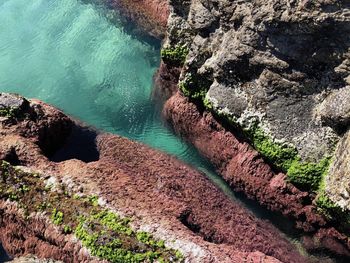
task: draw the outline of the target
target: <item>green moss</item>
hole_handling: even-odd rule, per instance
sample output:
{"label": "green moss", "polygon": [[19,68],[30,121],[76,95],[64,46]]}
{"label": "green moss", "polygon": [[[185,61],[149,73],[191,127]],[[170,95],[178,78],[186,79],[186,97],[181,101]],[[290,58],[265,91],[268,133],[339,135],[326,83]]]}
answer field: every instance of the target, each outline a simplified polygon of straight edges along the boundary
{"label": "green moss", "polygon": [[54,208],[51,215],[51,219],[54,224],[59,225],[63,222],[63,218],[64,216],[63,212],[59,211],[55,208]]}
{"label": "green moss", "polygon": [[252,144],[256,150],[260,152],[265,158],[277,168],[285,172],[287,172],[291,165],[299,160],[298,153],[296,149],[292,147],[281,144],[275,143],[270,137],[265,134],[261,128],[260,129],[256,123],[249,129],[245,130],[245,132],[250,140],[251,140]]}
{"label": "green moss", "polygon": [[164,241],[154,239],[149,233],[143,232],[138,233],[133,230],[130,225],[131,219],[121,217],[115,213],[105,209],[98,204],[96,195],[90,196],[83,196],[78,198],[77,194],[69,194],[64,185],[56,185],[55,189],[62,189],[58,192],[52,188],[47,188],[44,180],[38,173],[27,173],[10,165],[9,163],[0,161],[0,199],[15,201],[23,209],[25,218],[29,216],[33,213],[40,212],[50,216],[53,223],[59,226],[59,229],[65,234],[74,233],[76,237],[82,241],[83,245],[90,249],[92,255],[96,256],[111,262],[151,262],[157,260],[161,262],[178,262],[182,261],[181,253],[173,249],[165,248]]}
{"label": "green moss", "polygon": [[72,233],[72,229],[69,225],[65,225],[63,229],[63,232],[66,234],[68,234]]}
{"label": "green moss", "polygon": [[302,190],[314,192],[318,190],[322,179],[328,171],[331,159],[329,156],[324,157],[319,163],[309,162],[303,162],[300,157],[296,148],[281,144],[275,142],[269,137],[255,124],[252,128],[245,132],[251,141],[254,148],[262,154],[266,160],[278,169],[286,173],[289,181]]}
{"label": "green moss", "polygon": [[206,110],[207,109],[208,111],[212,111],[213,110],[213,106],[212,102],[205,97],[203,101],[203,104]]}
{"label": "green moss", "polygon": [[181,66],[184,64],[189,51],[189,50],[186,45],[177,45],[174,47],[163,48],[161,51],[161,57],[164,62],[169,65],[172,66],[180,67]]}
{"label": "green moss", "polygon": [[341,230],[344,233],[349,233],[350,229],[350,216],[349,211],[343,209],[330,199],[326,194],[323,188],[321,186],[321,189],[316,200],[316,205],[318,209],[318,212],[324,215],[329,221],[334,222],[337,226],[337,228]]}
{"label": "green moss", "polygon": [[11,108],[7,107],[9,108],[4,108],[0,109],[0,117],[3,117],[12,118],[16,117],[16,109]]}
{"label": "green moss", "polygon": [[308,190],[317,191],[320,185],[321,179],[325,176],[328,171],[329,166],[331,158],[329,157],[325,157],[318,163],[306,162],[294,161],[289,168],[287,172],[288,177],[289,181],[303,190]]}
{"label": "green moss", "polygon": [[142,262],[146,261],[151,262],[160,259],[167,263],[171,258],[175,261],[180,261],[182,258],[174,251],[165,248],[164,242],[155,240],[149,233],[143,232],[136,233],[128,227],[129,219],[123,219],[111,212],[105,210],[91,216],[81,218],[80,222],[75,231],[75,234],[90,251],[94,255],[108,260],[112,262]]}
{"label": "green moss", "polygon": [[94,206],[98,206],[98,196],[96,195],[90,195],[92,196],[88,196],[87,198],[90,203]]}
{"label": "green moss", "polygon": [[185,96],[195,100],[204,101],[205,97],[210,85],[209,84],[194,78],[192,74],[188,73],[185,77],[179,84],[179,88],[181,91]]}
{"label": "green moss", "polygon": [[[302,162],[300,157],[296,148],[281,143],[277,143],[262,130],[257,122],[253,124],[248,128],[242,128],[234,118],[222,113],[214,112],[221,120],[228,122],[229,126],[241,129],[246,138],[250,141],[251,145],[262,155],[267,162],[277,169],[287,174],[287,177],[289,181],[302,190],[316,192],[319,188],[321,180],[327,173],[332,159],[328,156],[324,157],[319,163],[307,162]],[[213,111],[213,104],[205,97],[202,102],[207,110]]]}

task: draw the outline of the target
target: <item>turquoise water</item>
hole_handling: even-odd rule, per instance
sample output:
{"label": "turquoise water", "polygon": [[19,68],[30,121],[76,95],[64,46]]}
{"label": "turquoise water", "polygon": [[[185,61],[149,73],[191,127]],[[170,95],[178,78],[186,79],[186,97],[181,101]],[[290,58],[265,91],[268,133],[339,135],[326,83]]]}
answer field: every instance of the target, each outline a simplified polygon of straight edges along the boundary
{"label": "turquoise water", "polygon": [[171,133],[163,124],[151,98],[152,78],[159,64],[159,49],[154,45],[133,36],[124,31],[122,26],[118,25],[118,15],[97,5],[77,0],[2,0],[0,6],[0,91],[19,93],[30,98],[37,98],[54,105],[85,122],[103,130],[131,138],[178,156],[187,162],[204,167],[203,162],[192,148]]}

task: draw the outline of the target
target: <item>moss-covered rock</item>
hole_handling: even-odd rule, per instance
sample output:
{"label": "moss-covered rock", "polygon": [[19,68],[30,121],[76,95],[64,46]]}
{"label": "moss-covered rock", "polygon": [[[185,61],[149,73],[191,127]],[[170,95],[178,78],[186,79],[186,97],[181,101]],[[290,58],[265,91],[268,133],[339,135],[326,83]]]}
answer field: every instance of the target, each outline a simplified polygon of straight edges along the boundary
{"label": "moss-covered rock", "polygon": [[21,117],[28,111],[29,107],[29,102],[24,98],[18,95],[14,94],[4,93],[0,93],[0,117],[13,118],[17,118]]}
{"label": "moss-covered rock", "polygon": [[169,65],[179,67],[183,65],[185,61],[189,51],[188,47],[185,45],[177,45],[174,47],[166,47],[161,50],[161,57],[164,62]]}
{"label": "moss-covered rock", "polygon": [[164,241],[154,239],[151,234],[144,232],[138,232],[131,228],[130,223],[132,219],[122,217],[98,204],[98,198],[96,195],[88,196],[78,196],[76,194],[68,192],[64,184],[58,184],[50,188],[44,178],[39,174],[24,171],[20,168],[15,167],[4,161],[0,161],[0,199],[5,200],[10,200],[17,203],[27,217],[31,216],[33,213],[40,212],[50,217],[52,223],[58,226],[63,234],[68,234],[73,233],[91,253],[94,256],[114,262],[152,262],[156,260],[160,262],[178,262],[182,261],[181,253],[175,250],[165,247]]}

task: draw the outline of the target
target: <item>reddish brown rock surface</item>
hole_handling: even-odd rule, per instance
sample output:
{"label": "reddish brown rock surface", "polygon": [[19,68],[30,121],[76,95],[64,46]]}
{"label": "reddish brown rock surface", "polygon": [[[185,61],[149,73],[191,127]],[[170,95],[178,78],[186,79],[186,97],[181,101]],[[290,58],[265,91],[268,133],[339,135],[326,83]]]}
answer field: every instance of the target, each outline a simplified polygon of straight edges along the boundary
{"label": "reddish brown rock surface", "polygon": [[[12,161],[43,173],[55,176],[60,180],[73,182],[85,193],[96,193],[106,201],[108,205],[122,214],[132,218],[136,229],[146,230],[156,237],[167,241],[184,254],[189,262],[263,262],[278,262],[277,258],[284,262],[306,262],[305,258],[299,255],[294,246],[284,239],[272,225],[256,218],[246,209],[226,196],[202,174],[189,167],[175,158],[128,139],[109,134],[97,134],[96,145],[99,155],[99,160],[87,163],[77,159],[62,160],[58,162],[49,161],[47,151],[43,152],[41,138],[50,138],[48,134],[55,134],[58,139],[60,134],[68,136],[74,123],[59,111],[38,101],[31,101],[31,115],[24,119],[9,122],[3,117],[0,126],[0,156],[13,156],[7,161]],[[56,233],[54,228],[40,216],[35,220],[24,221],[17,210],[2,200],[0,208],[0,238],[6,250],[14,257],[29,253],[44,257],[50,257],[67,262],[81,262],[88,256],[81,251],[79,244],[73,242],[69,237]],[[45,143],[56,146],[50,149],[57,149],[58,145],[51,143],[57,139],[52,137]],[[69,145],[65,145],[65,149],[69,149]],[[7,154],[11,150],[11,155]]]}
{"label": "reddish brown rock surface", "polygon": [[168,15],[169,17],[169,5],[167,0],[109,0],[110,4],[115,8],[119,9],[124,17],[126,17],[137,23],[138,26],[146,32],[160,39],[164,38],[166,30]]}
{"label": "reddish brown rock surface", "polygon": [[234,190],[245,193],[249,198],[257,200],[261,204],[273,211],[278,211],[287,216],[296,220],[297,227],[312,234],[316,243],[321,242],[323,246],[341,255],[349,256],[350,241],[346,236],[340,233],[327,223],[324,217],[316,212],[316,207],[310,203],[309,194],[301,191],[286,181],[286,175],[279,173],[275,173],[256,151],[247,143],[239,139],[239,136],[227,130],[213,117],[211,113],[201,111],[197,106],[177,92],[167,101],[164,107],[164,114],[166,118],[172,125],[175,131],[180,135],[192,143],[200,152],[204,156],[213,163],[223,177]]}

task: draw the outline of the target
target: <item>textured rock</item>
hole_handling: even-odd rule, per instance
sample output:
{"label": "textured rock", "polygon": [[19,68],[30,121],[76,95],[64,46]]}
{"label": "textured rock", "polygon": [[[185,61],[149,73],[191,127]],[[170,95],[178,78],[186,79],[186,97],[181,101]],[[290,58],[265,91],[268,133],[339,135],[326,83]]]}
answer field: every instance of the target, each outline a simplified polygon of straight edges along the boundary
{"label": "textured rock", "polygon": [[29,102],[25,99],[24,98],[17,95],[4,93],[1,93],[0,96],[0,110],[3,109],[18,109],[23,111],[29,106]]}
{"label": "textured rock", "polygon": [[[309,233],[313,237],[314,247],[317,243],[320,247],[325,247],[337,253],[339,252],[343,255],[349,255],[350,243],[347,236],[334,229],[332,225],[328,223],[325,217],[317,213],[317,209],[315,205],[311,203],[311,198],[308,192],[302,192],[286,181],[286,176],[281,173],[275,173],[264,161],[258,153],[254,150],[245,142],[240,140],[238,135],[228,131],[214,119],[210,113],[201,113],[196,106],[178,93],[170,98],[166,103],[164,109],[164,115],[174,128],[176,132],[188,140],[207,158],[217,167],[219,172],[223,177],[235,191],[244,192],[249,198],[257,200],[260,204],[265,206],[274,211],[278,211],[287,216],[296,220],[296,226]],[[324,239],[329,241],[319,244],[319,241]]]}
{"label": "textured rock", "polygon": [[350,126],[350,86],[332,92],[324,101],[321,105],[319,112],[322,120],[326,125],[331,127],[335,129],[336,131],[343,132],[348,130]]}
{"label": "textured rock", "polygon": [[57,261],[50,259],[40,259],[34,256],[30,255],[27,256],[13,259],[11,262],[14,263],[62,263],[62,261]]}
{"label": "textured rock", "polygon": [[331,165],[329,173],[326,179],[326,192],[330,199],[344,209],[350,212],[350,133],[348,132],[343,138],[339,144],[336,151],[333,164]]}
{"label": "textured rock", "polygon": [[[99,152],[99,159],[91,162],[84,162],[72,156],[67,160],[61,159],[59,163],[51,161],[43,153],[40,147],[42,138],[50,138],[46,143],[51,144],[50,140],[55,140],[61,130],[56,130],[56,137],[39,137],[41,128],[49,123],[56,123],[45,128],[48,133],[51,128],[60,127],[73,122],[59,111],[39,101],[31,101],[30,105],[34,112],[41,112],[37,120],[24,119],[14,123],[0,125],[0,154],[11,149],[17,157],[17,162],[33,171],[48,174],[58,182],[65,182],[68,188],[88,195],[97,194],[106,205],[120,214],[131,218],[135,228],[152,233],[155,237],[166,241],[166,245],[178,249],[185,255],[187,262],[243,262],[247,260],[251,262],[307,262],[305,258],[298,253],[295,247],[281,236],[277,229],[269,223],[255,217],[246,209],[226,196],[203,174],[189,167],[175,158],[128,139],[109,134],[96,134],[96,147]],[[51,258],[68,262],[83,262],[92,260],[89,255],[71,235],[64,235],[43,215],[31,216],[26,220],[22,219],[21,212],[14,204],[0,199],[0,241],[10,256],[21,256],[29,253],[44,258]],[[65,142],[61,142],[57,147],[62,147]]]}
{"label": "textured rock", "polygon": [[[221,111],[233,117],[242,128],[250,127],[252,123],[258,122],[260,128],[274,140],[295,147],[303,161],[319,162],[324,156],[332,154],[334,142],[339,137],[331,128],[324,126],[315,111],[328,93],[344,87],[349,78],[348,62],[350,42],[349,1],[278,1],[274,0],[264,1],[209,1],[193,0],[184,2],[178,1],[170,1],[175,11],[169,18],[168,38],[166,45],[187,44],[190,48],[182,76],[184,80],[189,73],[197,82],[206,83],[200,88],[208,91],[205,98],[212,103],[215,111]],[[188,10],[184,13],[176,10]]]}
{"label": "textured rock", "polygon": [[[333,172],[328,174],[327,180],[323,180],[328,165],[321,166],[326,159],[334,155],[335,146],[349,127],[349,109],[348,87],[350,79],[350,5],[349,1],[216,1],[204,1],[200,0],[184,1],[171,0],[172,11],[168,23],[168,35],[163,48],[175,50],[177,46],[187,46],[189,50],[179,80],[180,93],[172,96],[165,105],[164,114],[177,132],[194,144],[199,151],[212,162],[226,181],[235,189],[258,201],[270,209],[279,211],[297,220],[297,226],[313,233],[314,240],[320,239],[320,244],[338,253],[349,254],[348,230],[338,226],[340,218],[348,219],[348,213],[338,214],[338,222],[323,209],[323,217],[319,211],[324,192],[322,180],[328,184]],[[303,187],[297,180],[304,180],[308,176],[318,180],[313,187]],[[335,178],[332,182],[334,189],[342,189],[347,179],[339,180]],[[325,206],[338,212],[337,203],[331,204],[326,202]],[[163,65],[158,76],[168,76]],[[254,146],[261,155],[250,148],[247,142]],[[290,160],[285,165],[279,160]],[[339,243],[348,250],[339,249]],[[340,149],[334,159],[341,155]],[[299,189],[291,185],[291,180]],[[286,158],[282,150],[286,150]]]}

